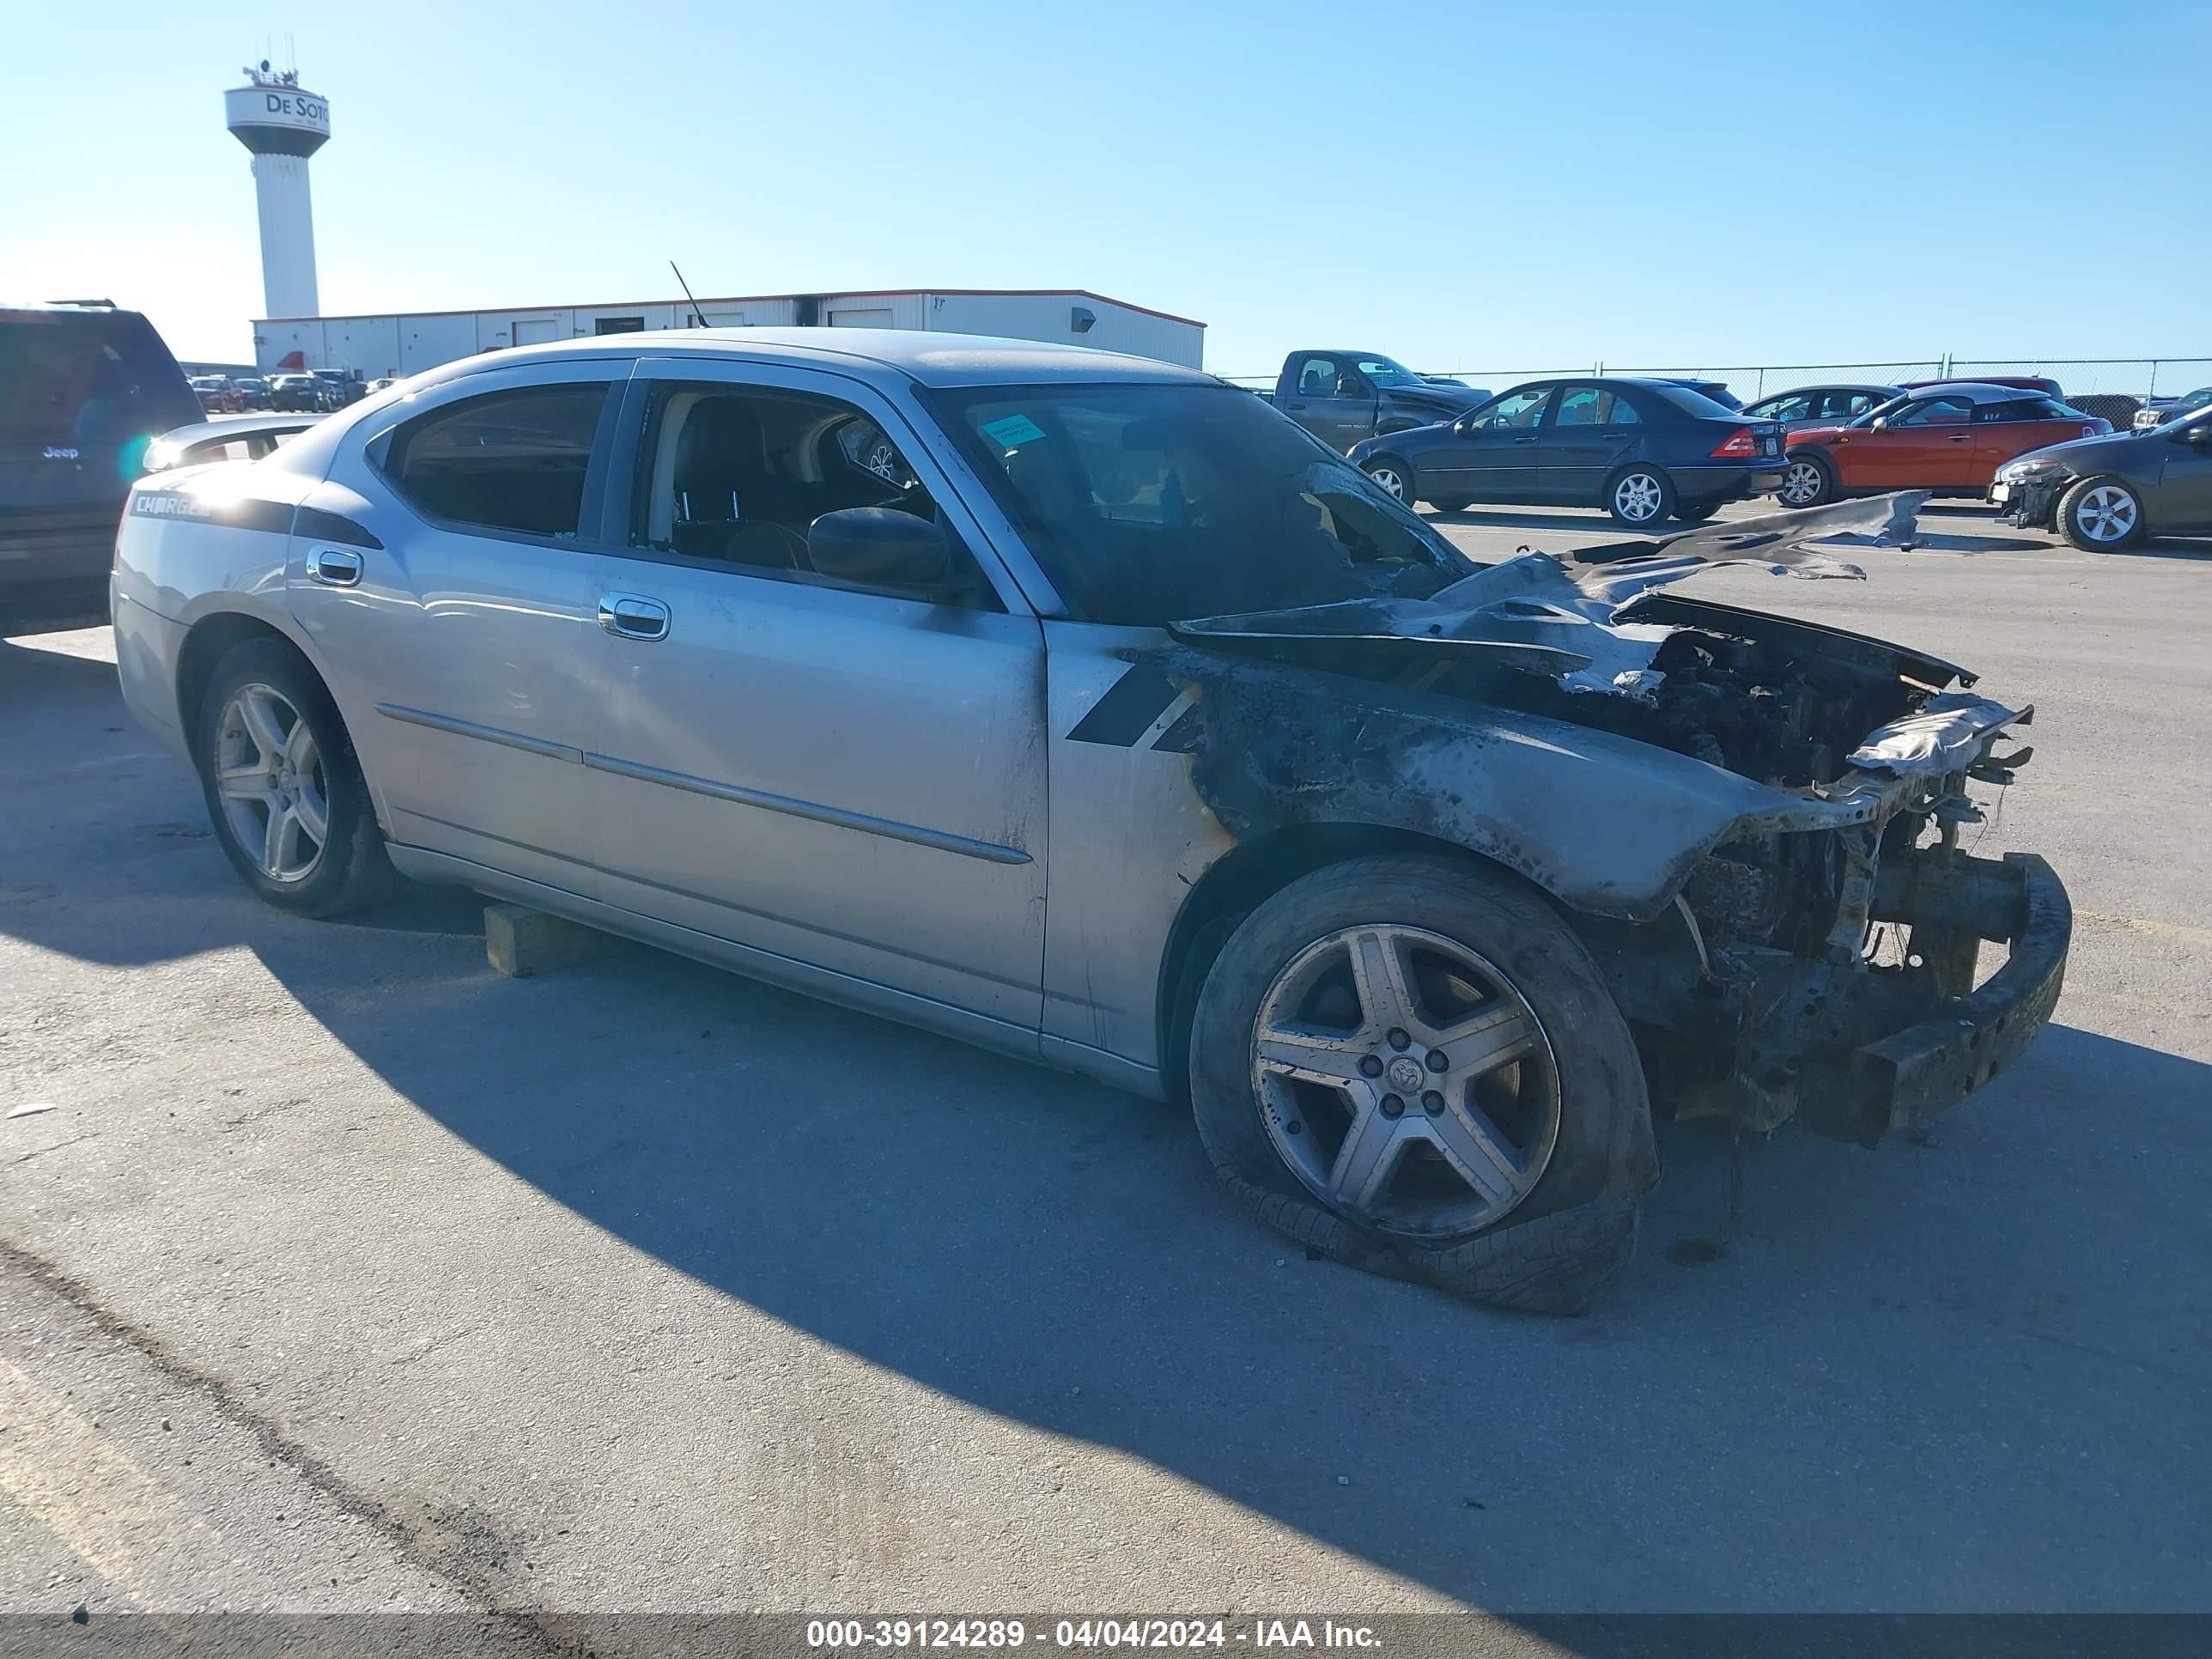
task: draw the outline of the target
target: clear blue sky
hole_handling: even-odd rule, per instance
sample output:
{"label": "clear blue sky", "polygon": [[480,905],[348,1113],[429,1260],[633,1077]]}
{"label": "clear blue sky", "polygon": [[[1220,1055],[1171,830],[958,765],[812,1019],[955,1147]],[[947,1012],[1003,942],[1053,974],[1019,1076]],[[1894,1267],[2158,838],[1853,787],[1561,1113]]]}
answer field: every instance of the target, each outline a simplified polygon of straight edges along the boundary
{"label": "clear blue sky", "polygon": [[672,256],[701,295],[871,287],[1082,287],[1207,321],[1207,366],[1224,374],[1267,368],[1297,344],[1356,343],[1431,368],[1825,362],[1919,355],[2087,356],[2212,353],[2212,184],[2200,141],[2212,8],[2185,0],[2098,3],[1594,3],[1592,0],[1453,0],[1444,4],[1057,4],[695,2],[187,5],[10,8],[0,182],[0,296],[106,295],[149,312],[182,356],[244,359],[261,296],[249,159],[222,129],[221,92],[289,29],[305,84],[331,100],[334,137],[312,165],[323,309],[337,313],[665,297]]}

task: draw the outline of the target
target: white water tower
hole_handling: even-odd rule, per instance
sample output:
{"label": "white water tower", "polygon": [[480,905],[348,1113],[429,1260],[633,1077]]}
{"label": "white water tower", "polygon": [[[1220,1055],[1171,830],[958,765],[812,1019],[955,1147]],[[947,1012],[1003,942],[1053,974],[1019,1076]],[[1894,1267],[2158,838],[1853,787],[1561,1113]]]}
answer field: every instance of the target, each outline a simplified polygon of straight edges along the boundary
{"label": "white water tower", "polygon": [[257,69],[246,69],[250,84],[226,92],[227,126],[252,155],[252,169],[256,181],[266,316],[274,319],[311,317],[319,313],[307,160],[330,137],[328,100],[300,88],[296,70],[272,74],[265,58]]}

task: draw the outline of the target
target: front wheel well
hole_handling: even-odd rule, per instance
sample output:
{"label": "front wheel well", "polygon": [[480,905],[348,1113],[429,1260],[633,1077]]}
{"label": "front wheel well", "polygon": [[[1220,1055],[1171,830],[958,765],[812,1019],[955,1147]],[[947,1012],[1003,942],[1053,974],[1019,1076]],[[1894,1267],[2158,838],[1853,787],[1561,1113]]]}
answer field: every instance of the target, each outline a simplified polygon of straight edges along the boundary
{"label": "front wheel well", "polygon": [[1157,997],[1158,1054],[1162,1084],[1170,1098],[1187,1104],[1188,1080],[1188,1048],[1198,992],[1225,942],[1245,916],[1281,889],[1311,872],[1350,859],[1379,854],[1423,854],[1505,874],[1516,882],[1526,879],[1462,845],[1416,832],[1362,823],[1290,826],[1240,844],[1210,865],[1187,896],[1170,930],[1159,972]]}

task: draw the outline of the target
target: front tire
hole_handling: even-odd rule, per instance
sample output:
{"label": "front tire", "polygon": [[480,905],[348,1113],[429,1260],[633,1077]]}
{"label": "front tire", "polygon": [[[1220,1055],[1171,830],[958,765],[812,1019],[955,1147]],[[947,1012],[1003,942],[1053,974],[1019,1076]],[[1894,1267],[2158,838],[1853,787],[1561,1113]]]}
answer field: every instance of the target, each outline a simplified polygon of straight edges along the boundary
{"label": "front tire", "polygon": [[1425,1279],[1474,1300],[1555,1313],[1586,1310],[1631,1259],[1641,1196],[1657,1176],[1644,1073],[1624,1020],[1585,948],[1537,894],[1504,875],[1425,856],[1382,855],[1348,860],[1294,881],[1247,916],[1225,943],[1199,993],[1191,1032],[1189,1077],[1196,1127],[1217,1171],[1248,1210],[1303,1243],[1354,1265]]}
{"label": "front tire", "polygon": [[1674,484],[1664,471],[1656,467],[1639,464],[1620,469],[1607,483],[1602,503],[1616,522],[1630,528],[1648,528],[1661,523],[1674,513],[1677,502]]}
{"label": "front tire", "polygon": [[348,732],[319,677],[293,647],[271,638],[237,645],[218,661],[198,711],[195,753],[215,836],[242,879],[272,908],[307,917],[331,917],[375,903],[398,885]]}
{"label": "front tire", "polygon": [[2069,544],[2084,550],[2100,552],[2116,550],[2141,539],[2147,527],[2141,499],[2131,486],[2110,477],[2082,480],[2071,486],[2060,499],[2055,516],[2058,528]]}
{"label": "front tire", "polygon": [[1777,492],[1777,500],[1784,508],[1801,509],[1820,506],[1836,498],[1836,476],[1828,464],[1815,454],[1808,453],[1790,457],[1784,471],[1782,483]]}
{"label": "front tire", "polygon": [[1406,463],[1393,455],[1373,458],[1362,469],[1386,493],[1411,508],[1415,505],[1415,482],[1413,469]]}

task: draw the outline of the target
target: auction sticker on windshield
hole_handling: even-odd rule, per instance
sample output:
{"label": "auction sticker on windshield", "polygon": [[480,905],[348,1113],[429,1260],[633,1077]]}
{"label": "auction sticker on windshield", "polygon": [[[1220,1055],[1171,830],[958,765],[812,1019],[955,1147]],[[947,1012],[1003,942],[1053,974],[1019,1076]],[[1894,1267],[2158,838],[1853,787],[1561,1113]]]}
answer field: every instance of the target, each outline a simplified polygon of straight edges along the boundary
{"label": "auction sticker on windshield", "polygon": [[1015,415],[982,424],[980,429],[985,435],[1006,447],[1012,448],[1026,442],[1044,437],[1045,432],[1026,416]]}

